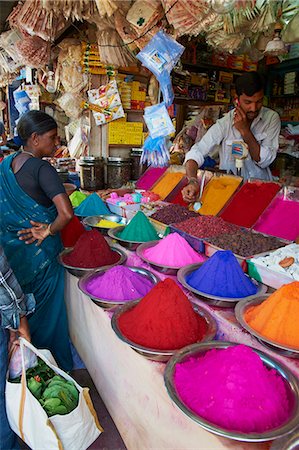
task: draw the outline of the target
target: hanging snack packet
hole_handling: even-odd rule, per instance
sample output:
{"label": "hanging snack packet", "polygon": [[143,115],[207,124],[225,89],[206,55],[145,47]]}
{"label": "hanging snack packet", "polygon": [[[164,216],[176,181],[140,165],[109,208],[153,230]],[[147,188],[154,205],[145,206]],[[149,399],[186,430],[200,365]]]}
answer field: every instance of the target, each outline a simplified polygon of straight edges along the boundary
{"label": "hanging snack packet", "polygon": [[164,102],[145,108],[144,115],[144,119],[148,128],[150,136],[153,138],[161,137],[169,135],[175,131],[175,129],[170,118]]}

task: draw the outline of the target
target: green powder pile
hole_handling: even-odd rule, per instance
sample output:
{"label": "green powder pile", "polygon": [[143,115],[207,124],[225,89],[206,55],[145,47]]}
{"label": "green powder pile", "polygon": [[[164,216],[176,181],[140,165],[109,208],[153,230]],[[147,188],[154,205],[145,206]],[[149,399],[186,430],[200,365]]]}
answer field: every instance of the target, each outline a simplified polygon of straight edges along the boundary
{"label": "green powder pile", "polygon": [[143,212],[139,211],[137,213],[126,227],[120,232],[119,231],[118,237],[125,240],[139,242],[147,242],[160,239],[155,229]]}
{"label": "green powder pile", "polygon": [[78,207],[86,198],[87,196],[83,193],[79,191],[74,191],[69,197],[72,205],[74,209],[75,208]]}

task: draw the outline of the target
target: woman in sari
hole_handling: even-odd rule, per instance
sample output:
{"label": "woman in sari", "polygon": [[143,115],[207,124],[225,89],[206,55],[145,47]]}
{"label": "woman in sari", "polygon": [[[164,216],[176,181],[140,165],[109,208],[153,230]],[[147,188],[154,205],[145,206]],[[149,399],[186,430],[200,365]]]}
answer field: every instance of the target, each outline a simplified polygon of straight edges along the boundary
{"label": "woman in sari", "polygon": [[34,294],[36,302],[36,310],[29,319],[32,342],[36,347],[49,349],[61,368],[67,371],[72,369],[72,359],[69,340],[66,310],[64,299],[64,268],[57,263],[57,256],[62,248],[59,232],[69,223],[73,216],[72,206],[56,171],[49,163],[41,158],[53,155],[56,148],[57,140],[57,125],[54,119],[41,111],[30,111],[21,117],[17,125],[18,134],[23,142],[24,150],[11,155],[4,159],[0,166],[0,177],[1,181],[0,196],[1,219],[0,232],[0,240],[10,264],[24,292]]}

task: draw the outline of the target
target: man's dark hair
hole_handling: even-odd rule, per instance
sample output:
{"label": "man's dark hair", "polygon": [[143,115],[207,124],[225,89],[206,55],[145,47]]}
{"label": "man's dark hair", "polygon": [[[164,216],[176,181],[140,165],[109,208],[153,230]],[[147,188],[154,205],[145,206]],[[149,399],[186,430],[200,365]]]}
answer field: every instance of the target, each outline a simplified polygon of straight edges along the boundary
{"label": "man's dark hair", "polygon": [[41,111],[37,110],[32,110],[22,115],[17,125],[17,131],[19,136],[22,140],[25,145],[27,141],[34,132],[40,135],[57,128],[57,124],[55,120],[49,115]]}
{"label": "man's dark hair", "polygon": [[252,96],[256,93],[264,89],[264,79],[262,75],[257,72],[249,72],[245,74],[244,74],[237,78],[236,83],[236,92],[238,96],[238,97],[243,94],[247,95],[248,96]]}

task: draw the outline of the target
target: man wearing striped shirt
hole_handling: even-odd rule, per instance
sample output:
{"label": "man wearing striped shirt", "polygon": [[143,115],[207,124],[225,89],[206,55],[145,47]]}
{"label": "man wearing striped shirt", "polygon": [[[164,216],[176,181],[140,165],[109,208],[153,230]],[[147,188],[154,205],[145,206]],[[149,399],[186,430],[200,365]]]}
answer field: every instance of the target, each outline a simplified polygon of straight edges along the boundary
{"label": "man wearing striped shirt", "polygon": [[8,363],[8,352],[16,344],[18,336],[23,337],[30,341],[30,334],[26,315],[34,311],[35,301],[32,294],[24,294],[13,272],[8,263],[2,247],[0,245],[0,450],[12,450],[19,449],[16,435],[10,429],[6,414],[5,403],[5,391],[6,375]]}

